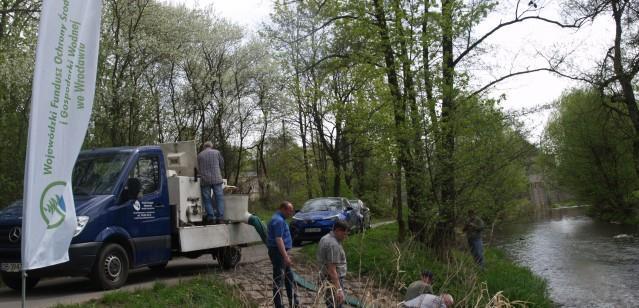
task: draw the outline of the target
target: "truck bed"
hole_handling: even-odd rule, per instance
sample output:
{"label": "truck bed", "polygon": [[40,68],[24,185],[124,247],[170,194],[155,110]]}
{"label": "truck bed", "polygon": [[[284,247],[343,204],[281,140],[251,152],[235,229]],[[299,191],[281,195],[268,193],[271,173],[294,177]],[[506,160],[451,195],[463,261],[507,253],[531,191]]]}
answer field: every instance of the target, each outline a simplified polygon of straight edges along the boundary
{"label": "truck bed", "polygon": [[181,252],[186,252],[210,249],[228,246],[233,246],[245,244],[261,243],[261,239],[255,228],[247,224],[241,223],[233,223],[229,224],[224,224],[197,226],[180,227],[178,230],[180,242],[180,248]]}

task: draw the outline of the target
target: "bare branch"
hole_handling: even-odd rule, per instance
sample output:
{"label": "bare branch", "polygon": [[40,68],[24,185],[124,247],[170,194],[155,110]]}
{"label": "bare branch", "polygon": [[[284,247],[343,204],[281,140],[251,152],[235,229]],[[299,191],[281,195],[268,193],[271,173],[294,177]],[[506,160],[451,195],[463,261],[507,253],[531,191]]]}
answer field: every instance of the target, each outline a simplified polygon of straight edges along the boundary
{"label": "bare branch", "polygon": [[520,71],[513,73],[508,74],[501,77],[492,81],[485,85],[481,88],[473,92],[468,96],[469,98],[475,96],[496,84],[504,80],[520,75],[532,73],[542,71],[552,71],[551,69],[547,68],[538,68],[536,69]]}
{"label": "bare branch", "polygon": [[338,20],[345,19],[358,19],[358,17],[357,16],[349,15],[342,15],[338,16],[332,17],[325,21],[323,24],[316,28],[312,28],[309,32],[292,41],[291,43],[298,43],[319,31],[330,25],[334,22]]}
{"label": "bare branch", "polygon": [[349,57],[348,55],[338,54],[330,54],[326,56],[325,56],[317,61],[305,67],[302,71],[302,72],[306,72],[316,67],[325,61],[335,58],[346,59],[350,58]]}
{"label": "bare branch", "polygon": [[486,39],[492,35],[500,29],[517,23],[523,22],[527,20],[540,20],[552,24],[554,24],[562,28],[579,28],[583,23],[575,21],[575,23],[571,24],[565,24],[558,21],[553,20],[538,16],[526,16],[528,17],[519,18],[500,24],[489,31],[472,44],[465,50],[453,61],[453,65],[457,65],[459,61],[460,61]]}
{"label": "bare branch", "polygon": [[[540,68],[532,69],[528,69],[521,71],[510,73],[492,81],[481,88],[471,93],[468,97],[472,97],[477,95],[491,87],[496,84],[504,80],[517,76],[532,73],[543,71],[550,72],[561,77],[573,80],[587,83],[592,84],[597,84],[594,80],[583,77],[579,77],[567,74],[559,70],[558,67],[562,60],[557,63],[552,63],[551,59],[547,59],[549,67]],[[609,80],[603,82],[609,83],[615,80],[617,77],[614,77]]]}

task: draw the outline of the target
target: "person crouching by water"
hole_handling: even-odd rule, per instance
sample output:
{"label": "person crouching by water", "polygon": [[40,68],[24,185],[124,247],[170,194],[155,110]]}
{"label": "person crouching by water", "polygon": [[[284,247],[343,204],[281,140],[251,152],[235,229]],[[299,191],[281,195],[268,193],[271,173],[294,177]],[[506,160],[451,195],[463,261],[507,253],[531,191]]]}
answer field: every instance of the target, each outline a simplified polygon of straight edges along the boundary
{"label": "person crouching by water", "polygon": [[273,301],[276,308],[284,307],[282,303],[282,283],[286,288],[287,297],[289,301],[289,307],[298,307],[299,303],[295,289],[295,284],[293,274],[291,269],[292,261],[288,253],[292,246],[292,240],[288,224],[286,222],[286,218],[290,218],[294,213],[294,206],[288,201],[283,201],[280,205],[278,210],[272,217],[268,225],[268,236],[267,240],[268,254],[272,264],[273,272]]}
{"label": "person crouching by water", "polygon": [[417,297],[422,294],[433,294],[432,284],[433,282],[433,274],[431,271],[425,270],[421,272],[421,279],[411,283],[407,289],[405,296],[404,301],[408,301]]}
{"label": "person crouching by water", "polygon": [[482,219],[478,217],[473,209],[469,209],[468,212],[468,219],[463,229],[466,234],[467,240],[473,257],[476,262],[482,269],[484,268],[483,251],[483,245],[482,241],[481,234],[484,228],[484,223]]}
{"label": "person crouching by water", "polygon": [[317,259],[320,266],[320,271],[321,285],[330,287],[325,293],[325,300],[328,308],[341,308],[345,301],[344,286],[344,278],[347,272],[347,262],[346,255],[342,246],[343,240],[348,236],[349,224],[344,221],[339,220],[334,223],[332,231],[327,234],[320,239],[319,246],[317,253]]}

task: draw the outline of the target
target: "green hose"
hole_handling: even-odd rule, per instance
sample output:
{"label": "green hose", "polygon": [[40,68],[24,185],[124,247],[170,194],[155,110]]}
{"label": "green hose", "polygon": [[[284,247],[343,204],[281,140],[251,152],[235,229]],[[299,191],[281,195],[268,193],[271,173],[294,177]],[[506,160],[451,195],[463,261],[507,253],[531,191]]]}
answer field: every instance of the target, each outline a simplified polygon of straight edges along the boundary
{"label": "green hose", "polygon": [[265,225],[258,216],[254,215],[251,215],[248,220],[248,224],[253,226],[259,235],[263,243],[266,245],[267,237],[267,229]]}
{"label": "green hose", "polygon": [[[306,289],[307,289],[317,293],[318,289],[312,282],[310,282],[300,275],[298,275],[294,270],[293,273],[294,279],[297,285]],[[357,298],[350,296],[347,295],[345,299],[345,303],[351,306],[356,307],[363,307],[363,305]]]}
{"label": "green hose", "polygon": [[[267,236],[267,229],[265,225],[257,215],[251,215],[248,220],[248,224],[254,227],[261,239],[266,246]],[[308,281],[293,271],[294,279],[297,285],[306,289],[316,292],[318,288],[313,283]],[[358,299],[351,296],[346,296],[345,303],[351,306],[356,307],[363,307],[362,303]]]}

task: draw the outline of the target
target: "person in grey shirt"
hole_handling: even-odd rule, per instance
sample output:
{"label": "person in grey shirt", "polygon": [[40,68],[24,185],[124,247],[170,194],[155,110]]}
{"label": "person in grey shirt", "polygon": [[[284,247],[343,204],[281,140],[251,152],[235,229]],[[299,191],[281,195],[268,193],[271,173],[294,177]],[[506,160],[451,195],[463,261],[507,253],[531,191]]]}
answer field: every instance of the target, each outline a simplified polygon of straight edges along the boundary
{"label": "person in grey shirt", "polygon": [[408,301],[403,302],[403,307],[416,308],[449,308],[453,306],[454,302],[453,297],[449,294],[443,293],[439,296],[428,294],[422,294],[415,298]]}
{"label": "person in grey shirt", "polygon": [[[200,182],[202,199],[207,215],[207,222],[221,222],[223,218],[224,212],[223,181],[221,173],[224,167],[224,160],[222,154],[217,150],[213,148],[212,142],[208,141],[203,144],[203,150],[197,155],[198,169],[200,177]],[[215,210],[212,205],[211,190],[213,190],[216,202]]]}
{"label": "person in grey shirt", "polygon": [[325,294],[325,300],[328,308],[340,308],[345,301],[344,288],[344,278],[347,272],[347,262],[346,255],[342,246],[341,242],[347,237],[350,227],[347,222],[339,220],[334,223],[332,231],[321,238],[319,244],[317,255],[317,259],[320,266],[320,275],[322,284],[332,286]]}

